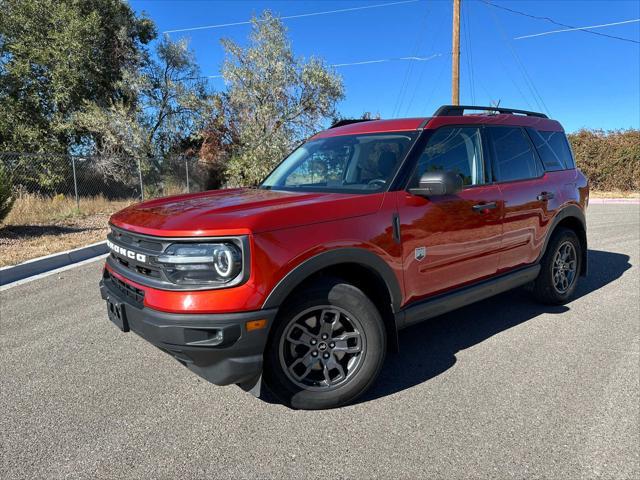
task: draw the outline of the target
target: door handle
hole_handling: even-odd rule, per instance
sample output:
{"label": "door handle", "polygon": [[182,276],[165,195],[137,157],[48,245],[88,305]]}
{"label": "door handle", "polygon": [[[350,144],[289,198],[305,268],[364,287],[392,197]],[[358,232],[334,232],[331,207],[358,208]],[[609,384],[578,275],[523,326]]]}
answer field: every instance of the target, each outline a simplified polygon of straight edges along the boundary
{"label": "door handle", "polygon": [[541,192],[536,198],[538,199],[536,200],[543,201],[553,199],[555,195],[551,192]]}
{"label": "door handle", "polygon": [[495,202],[486,202],[488,203],[483,203],[474,205],[472,208],[475,212],[484,213],[488,213],[485,211],[491,210],[497,208],[497,203]]}

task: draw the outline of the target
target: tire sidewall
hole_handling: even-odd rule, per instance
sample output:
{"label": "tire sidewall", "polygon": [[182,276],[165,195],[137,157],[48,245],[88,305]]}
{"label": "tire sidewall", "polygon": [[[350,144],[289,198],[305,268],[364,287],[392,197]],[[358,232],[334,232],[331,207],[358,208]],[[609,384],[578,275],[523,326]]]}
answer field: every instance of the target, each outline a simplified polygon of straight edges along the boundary
{"label": "tire sidewall", "polygon": [[[268,387],[278,398],[291,407],[299,409],[320,409],[340,406],[353,400],[367,389],[375,379],[382,365],[386,348],[386,339],[384,325],[379,313],[372,301],[358,288],[337,279],[323,279],[322,282],[300,291],[296,298],[284,305],[270,334],[265,355],[264,379]],[[306,390],[293,383],[284,371],[279,358],[280,339],[285,333],[292,319],[301,312],[316,305],[331,305],[341,308],[357,319],[362,326],[366,347],[362,353],[363,357],[353,377],[340,386],[328,391]]]}
{"label": "tire sidewall", "polygon": [[[582,250],[580,242],[576,234],[571,230],[563,228],[556,233],[552,239],[545,255],[540,275],[536,287],[538,298],[546,302],[557,304],[563,304],[568,302],[574,294],[577,286],[582,266]],[[553,280],[553,264],[555,256],[558,251],[559,247],[567,241],[571,242],[575,250],[576,256],[576,275],[572,284],[566,292],[560,293],[555,287]]]}

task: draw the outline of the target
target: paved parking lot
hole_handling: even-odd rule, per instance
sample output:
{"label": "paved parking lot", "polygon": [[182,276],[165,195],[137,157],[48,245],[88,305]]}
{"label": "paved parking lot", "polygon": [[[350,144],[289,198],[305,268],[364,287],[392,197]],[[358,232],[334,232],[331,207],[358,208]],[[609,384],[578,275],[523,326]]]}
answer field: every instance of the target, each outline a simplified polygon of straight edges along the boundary
{"label": "paved parking lot", "polygon": [[532,302],[524,292],[511,292],[446,315],[401,333],[401,353],[389,356],[381,377],[371,392],[356,405],[325,412],[293,411],[275,403],[261,401],[234,387],[216,387],[206,383],[134,334],[122,334],[109,323],[97,288],[101,261],[0,292],[0,478],[284,478],[371,478],[640,478],[640,207],[636,205],[595,205],[589,209],[590,275],[579,287],[579,298],[564,307],[544,307]]}

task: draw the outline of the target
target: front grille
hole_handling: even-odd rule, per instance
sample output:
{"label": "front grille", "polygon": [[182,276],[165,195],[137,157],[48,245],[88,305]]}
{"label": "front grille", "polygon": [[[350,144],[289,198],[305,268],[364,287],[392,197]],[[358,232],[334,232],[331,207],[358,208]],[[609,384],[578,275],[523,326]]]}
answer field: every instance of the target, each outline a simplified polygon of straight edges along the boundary
{"label": "front grille", "polygon": [[130,300],[137,306],[142,306],[144,299],[144,291],[124,282],[112,275],[105,269],[103,278],[105,282],[109,282],[112,286],[126,298]]}
{"label": "front grille", "polygon": [[155,264],[154,260],[157,255],[161,254],[171,241],[164,241],[123,230],[112,226],[108,239],[119,247],[123,247],[137,253],[145,255],[146,261],[142,262],[135,258],[130,258],[111,251],[110,256],[114,264],[144,277],[155,279],[162,281],[163,277],[160,267]]}
{"label": "front grille", "polygon": [[127,247],[131,247],[133,250],[160,253],[164,250],[165,245],[160,241],[141,235],[126,231],[111,226],[111,239],[120,245]]}
{"label": "front grille", "polygon": [[116,262],[129,270],[145,276],[160,279],[162,278],[161,272],[159,268],[154,266],[141,264],[122,257],[118,255],[111,251],[110,257]]}

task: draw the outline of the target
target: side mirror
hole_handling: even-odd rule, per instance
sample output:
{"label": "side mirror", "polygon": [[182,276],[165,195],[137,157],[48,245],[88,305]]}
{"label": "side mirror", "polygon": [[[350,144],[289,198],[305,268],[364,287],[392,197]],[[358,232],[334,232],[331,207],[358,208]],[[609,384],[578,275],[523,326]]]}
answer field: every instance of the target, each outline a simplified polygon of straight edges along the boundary
{"label": "side mirror", "polygon": [[418,188],[414,188],[408,189],[412,194],[425,197],[434,196],[452,195],[461,191],[463,187],[463,179],[459,174],[449,171],[434,171],[432,172],[425,172],[420,179]]}

